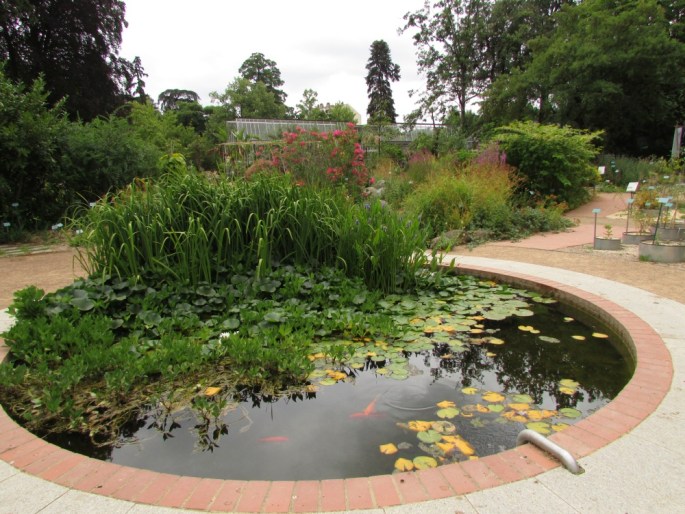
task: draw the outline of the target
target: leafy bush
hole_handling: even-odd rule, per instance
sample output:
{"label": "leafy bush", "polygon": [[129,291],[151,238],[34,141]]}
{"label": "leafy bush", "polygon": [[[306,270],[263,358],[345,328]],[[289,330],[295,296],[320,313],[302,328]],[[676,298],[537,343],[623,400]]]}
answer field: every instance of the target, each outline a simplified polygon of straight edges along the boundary
{"label": "leafy bush", "polygon": [[525,199],[526,192],[531,193],[530,198],[537,202],[541,200],[567,204],[570,209],[580,206],[589,199],[590,193],[588,187],[597,182],[597,171],[592,163],[599,151],[595,144],[601,132],[588,132],[565,127],[527,122],[516,122],[497,130],[495,139],[506,153],[506,162],[515,167],[525,180],[518,189]]}
{"label": "leafy bush", "polygon": [[15,84],[7,78],[0,66],[0,185],[0,220],[3,224],[5,237],[20,237],[22,229],[33,230],[42,228],[58,220],[62,214],[70,197],[61,178],[58,164],[63,132],[67,124],[61,104],[51,109],[47,105],[47,94],[43,80],[37,80],[29,87]]}

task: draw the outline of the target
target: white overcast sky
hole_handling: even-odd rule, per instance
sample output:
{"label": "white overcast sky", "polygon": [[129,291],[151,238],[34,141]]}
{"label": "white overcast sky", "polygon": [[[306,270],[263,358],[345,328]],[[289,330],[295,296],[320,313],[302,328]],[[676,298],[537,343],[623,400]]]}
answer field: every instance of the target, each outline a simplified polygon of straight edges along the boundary
{"label": "white overcast sky", "polygon": [[293,107],[302,99],[303,91],[308,88],[317,91],[320,103],[334,103],[340,101],[350,104],[365,120],[368,101],[365,79],[371,44],[377,39],[388,42],[392,60],[401,67],[401,79],[391,85],[399,122],[415,108],[415,98],[409,98],[408,90],[424,88],[424,83],[417,72],[415,51],[410,32],[398,35],[405,13],[422,9],[423,0],[347,0],[334,2],[306,0],[249,0],[245,2],[222,0],[125,0],[128,28],[124,30],[120,55],[130,60],[139,55],[146,73],[146,92],[155,99],[165,89],[188,89],[200,94],[202,104],[210,104],[210,91],[222,91],[239,75],[238,68],[252,53],[259,52],[275,62],[285,83],[282,89],[288,94],[286,104]]}

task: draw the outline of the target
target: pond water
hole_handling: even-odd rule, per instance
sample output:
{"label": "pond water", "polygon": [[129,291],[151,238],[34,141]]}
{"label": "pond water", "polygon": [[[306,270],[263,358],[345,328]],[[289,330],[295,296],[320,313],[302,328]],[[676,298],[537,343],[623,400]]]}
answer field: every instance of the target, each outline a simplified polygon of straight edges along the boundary
{"label": "pond water", "polygon": [[311,356],[317,364],[308,392],[278,398],[261,397],[250,392],[203,392],[206,401],[220,402],[222,414],[217,417],[199,415],[195,408],[170,413],[160,406],[152,406],[126,427],[117,446],[95,449],[77,438],[52,437],[60,446],[119,464],[183,475],[243,480],[295,480],[343,478],[392,473],[396,469],[416,469],[485,456],[515,447],[516,435],[527,426],[547,435],[573,423],[607,404],[629,381],[633,367],[617,349],[622,346],[609,331],[563,306],[530,294],[515,297],[507,291],[506,302],[519,302],[504,319],[492,308],[488,317],[471,311],[457,320],[437,315],[408,319],[415,330],[399,341],[354,340],[345,342],[355,353],[342,365],[333,365],[324,358],[325,348]]}

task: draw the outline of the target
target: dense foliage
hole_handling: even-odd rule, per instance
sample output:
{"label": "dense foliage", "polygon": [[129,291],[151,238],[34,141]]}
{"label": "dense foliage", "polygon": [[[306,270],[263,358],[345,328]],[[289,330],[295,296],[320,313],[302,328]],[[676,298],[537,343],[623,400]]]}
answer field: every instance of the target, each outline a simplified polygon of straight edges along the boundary
{"label": "dense foliage", "polygon": [[64,100],[65,111],[74,119],[90,120],[99,115],[108,114],[119,105],[135,96],[144,98],[143,81],[144,74],[139,58],[131,62],[117,56],[125,24],[125,2],[118,0],[92,1],[49,0],[38,2],[0,1],[0,24],[2,35],[0,39],[0,60],[6,61],[6,73],[11,79],[28,84],[43,76],[51,105]]}

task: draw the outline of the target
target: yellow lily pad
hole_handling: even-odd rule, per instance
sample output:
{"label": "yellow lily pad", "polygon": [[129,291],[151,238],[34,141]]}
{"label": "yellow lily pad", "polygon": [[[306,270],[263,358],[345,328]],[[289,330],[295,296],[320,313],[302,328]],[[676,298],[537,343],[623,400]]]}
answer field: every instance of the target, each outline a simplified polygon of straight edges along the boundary
{"label": "yellow lily pad", "polygon": [[413,431],[420,432],[430,430],[432,426],[432,422],[428,421],[409,421],[408,425],[409,429]]}
{"label": "yellow lily pad", "polygon": [[609,337],[607,334],[596,332],[595,331],[592,335],[592,337],[600,339],[605,339]]}
{"label": "yellow lily pad", "polygon": [[512,403],[507,406],[516,411],[526,411],[530,409],[530,404],[526,403]]}
{"label": "yellow lily pad", "polygon": [[495,392],[488,392],[483,395],[483,400],[484,400],[488,402],[495,403],[502,402],[505,398],[502,394]]}
{"label": "yellow lily pad", "polygon": [[444,400],[446,401],[442,401],[436,404],[436,406],[442,409],[456,406],[454,402],[452,401]]}
{"label": "yellow lily pad", "polygon": [[472,387],[466,387],[462,389],[461,392],[466,395],[472,395],[477,394],[478,390],[476,388]]}
{"label": "yellow lily pad", "polygon": [[582,341],[586,340],[586,337],[581,335],[574,335],[573,334],[572,339],[580,341]]}
{"label": "yellow lily pad", "polygon": [[551,433],[551,427],[548,423],[542,422],[531,422],[526,424],[527,428],[539,433],[543,435],[547,435]]}
{"label": "yellow lily pad", "polygon": [[576,381],[571,379],[563,379],[559,381],[559,385],[565,387],[573,388],[577,388],[580,384]]}
{"label": "yellow lily pad", "polygon": [[561,394],[570,395],[568,396],[574,395],[577,391],[578,390],[574,388],[564,387],[559,387],[559,392],[563,393]]}
{"label": "yellow lily pad", "polygon": [[388,455],[394,454],[398,452],[398,448],[392,443],[388,443],[388,444],[381,445],[379,446],[381,454],[382,453]]}
{"label": "yellow lily pad", "polygon": [[404,458],[400,458],[395,461],[395,462],[394,466],[396,470],[401,471],[410,471],[414,469],[414,464],[411,460]]}
{"label": "yellow lily pad", "polygon": [[443,436],[443,440],[451,444],[461,452],[464,456],[472,456],[475,452],[474,448],[466,441],[459,436]]}
{"label": "yellow lily pad", "polygon": [[505,341],[499,338],[493,337],[489,337],[486,342],[490,344],[497,345],[501,345],[505,343]]}

